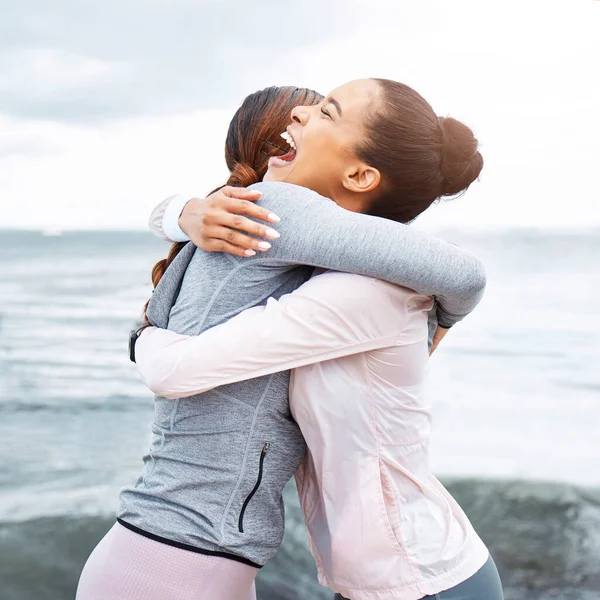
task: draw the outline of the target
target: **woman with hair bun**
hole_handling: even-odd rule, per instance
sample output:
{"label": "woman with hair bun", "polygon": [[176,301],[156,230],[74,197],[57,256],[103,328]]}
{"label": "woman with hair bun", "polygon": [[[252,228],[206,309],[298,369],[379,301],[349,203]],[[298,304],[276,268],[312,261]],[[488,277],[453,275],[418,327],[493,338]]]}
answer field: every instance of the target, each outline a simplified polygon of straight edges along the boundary
{"label": "woman with hair bun", "polygon": [[[148,326],[138,339],[134,354],[144,381],[157,394],[153,438],[140,480],[122,491],[117,523],[89,560],[80,583],[79,600],[131,599],[132,580],[148,599],[245,599],[257,570],[278,550],[283,532],[282,488],[296,470],[299,493],[321,582],[351,600],[417,600],[431,596],[451,600],[500,600],[502,593],[495,565],[463,512],[429,470],[430,411],[423,390],[428,353],[428,314],[444,329],[454,325],[477,305],[486,282],[481,265],[470,253],[404,226],[440,197],[461,192],[475,180],[483,164],[474,135],[463,125],[439,119],[422,97],[406,86],[385,80],[363,80],[344,85],[319,102],[295,107],[283,136],[287,148],[269,158],[265,181],[244,191],[225,189],[206,201],[187,204],[182,221],[191,213],[191,232],[200,246],[229,252],[206,253],[188,243],[163,271],[147,309]],[[153,224],[166,234],[177,229],[182,199],[169,199],[153,215]],[[242,159],[231,170],[236,177],[261,171]],[[278,223],[278,232],[241,216],[240,212]],[[187,595],[170,590],[169,572],[186,585]],[[269,137],[254,136],[262,150],[284,144]],[[246,201],[259,191],[257,206]],[[269,237],[267,245],[254,236]],[[103,593],[109,581],[112,594]]]}

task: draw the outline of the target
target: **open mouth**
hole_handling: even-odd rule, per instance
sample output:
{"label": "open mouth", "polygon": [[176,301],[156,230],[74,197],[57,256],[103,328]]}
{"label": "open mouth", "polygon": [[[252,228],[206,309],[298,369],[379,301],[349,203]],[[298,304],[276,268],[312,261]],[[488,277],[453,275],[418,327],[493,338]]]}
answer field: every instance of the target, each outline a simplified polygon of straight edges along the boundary
{"label": "open mouth", "polygon": [[297,153],[296,145],[290,133],[286,131],[281,134],[281,138],[288,144],[290,148],[288,152],[282,155],[278,156],[273,156],[269,161],[270,165],[279,167],[288,165],[294,161],[296,157]]}

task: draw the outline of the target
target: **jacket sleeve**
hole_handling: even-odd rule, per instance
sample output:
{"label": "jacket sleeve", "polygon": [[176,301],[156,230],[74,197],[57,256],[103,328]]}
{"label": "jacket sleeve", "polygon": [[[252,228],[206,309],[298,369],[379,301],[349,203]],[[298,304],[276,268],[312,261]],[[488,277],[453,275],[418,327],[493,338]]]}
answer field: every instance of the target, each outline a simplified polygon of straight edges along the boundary
{"label": "jacket sleeve", "polygon": [[[415,293],[398,289],[376,280],[343,273],[326,273],[313,278],[292,293],[282,296],[279,300],[269,299],[266,305],[248,309],[224,323],[195,336],[182,335],[165,329],[149,328],[143,331],[136,344],[136,363],[142,380],[158,396],[174,399],[194,395],[212,388],[310,364],[394,345],[401,339],[402,344],[412,343],[411,335],[419,335],[418,331],[401,334],[408,320],[407,300],[411,297],[411,308],[415,306]],[[416,296],[418,305],[424,309],[431,308],[432,299],[428,297]]]}
{"label": "jacket sleeve", "polygon": [[274,263],[300,264],[365,275],[407,287],[419,293],[436,296],[438,322],[441,327],[450,327],[471,312],[481,300],[486,284],[486,275],[482,263],[469,251],[427,234],[413,227],[389,220],[348,211],[308,189],[282,182],[263,182],[252,187],[261,191],[263,195],[258,202],[277,214],[282,220],[276,225],[281,237],[271,242],[272,248],[262,256],[253,257],[249,260],[275,261]]}
{"label": "jacket sleeve", "polygon": [[[482,263],[469,251],[401,223],[344,210],[333,202],[306,188],[281,182],[263,182],[250,187],[260,190],[263,194],[258,203],[276,213],[282,220],[276,225],[281,238],[269,241],[273,246],[267,253],[243,260],[258,260],[275,264],[306,265],[365,275],[407,287],[421,294],[436,296],[437,323],[446,329],[461,320],[475,308],[483,296],[486,284],[486,274]],[[162,232],[180,230],[177,222],[184,205],[173,199],[175,209],[167,211],[163,208]],[[182,231],[180,236],[172,241],[190,241]],[[156,234],[161,228],[151,226]]]}
{"label": "jacket sleeve", "polygon": [[154,208],[149,218],[148,225],[152,233],[160,239],[173,242],[185,242],[190,241],[188,236],[181,230],[178,223],[179,217],[189,199],[179,195],[175,195],[165,199]]}

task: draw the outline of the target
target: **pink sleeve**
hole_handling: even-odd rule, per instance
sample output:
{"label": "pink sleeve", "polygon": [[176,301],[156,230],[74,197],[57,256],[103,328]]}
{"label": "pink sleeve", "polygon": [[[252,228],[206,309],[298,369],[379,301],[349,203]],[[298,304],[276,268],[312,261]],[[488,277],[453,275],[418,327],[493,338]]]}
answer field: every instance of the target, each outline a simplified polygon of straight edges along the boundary
{"label": "pink sleeve", "polygon": [[197,394],[215,387],[331,359],[394,345],[408,318],[407,303],[408,294],[391,293],[395,286],[362,276],[333,272],[328,272],[313,278],[295,291],[278,300],[269,299],[267,305],[248,309],[230,320],[197,336],[180,335],[167,330],[152,328],[145,330],[137,341],[136,358],[139,372],[146,385],[159,396],[175,399]]}

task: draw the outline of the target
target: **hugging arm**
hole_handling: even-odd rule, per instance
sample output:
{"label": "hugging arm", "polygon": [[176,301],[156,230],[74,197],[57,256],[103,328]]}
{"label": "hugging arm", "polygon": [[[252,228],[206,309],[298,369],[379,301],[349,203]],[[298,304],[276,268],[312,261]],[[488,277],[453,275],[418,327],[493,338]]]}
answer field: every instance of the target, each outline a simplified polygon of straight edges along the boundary
{"label": "hugging arm", "polygon": [[250,187],[263,195],[256,205],[281,218],[276,227],[281,237],[270,241],[272,249],[247,259],[264,261],[271,264],[308,265],[369,276],[407,287],[425,295],[434,295],[438,301],[437,309],[438,325],[449,328],[472,311],[479,302],[485,289],[486,277],[482,263],[469,251],[419,231],[406,225],[389,220],[347,211],[312,191],[295,185],[278,182],[263,182]]}
{"label": "hugging arm", "polygon": [[276,228],[282,237],[272,241],[272,248],[265,254],[254,257],[249,260],[268,260],[307,265],[369,276],[409,288],[421,294],[435,296],[438,302],[438,324],[447,329],[471,312],[479,302],[485,289],[486,277],[482,263],[470,252],[401,223],[348,211],[311,191],[294,185],[276,182],[264,182],[251,187],[261,191],[263,195],[258,204],[269,209],[281,218]]}
{"label": "hugging arm", "polygon": [[180,222],[185,222],[185,230],[193,232],[191,240],[197,247],[210,252],[223,252],[246,257],[262,250],[259,238],[271,239],[278,234],[269,227],[259,223],[258,219],[272,224],[278,220],[277,216],[253,203],[261,197],[260,192],[244,188],[224,186],[206,198],[184,196],[178,195],[172,196],[157,205],[152,212],[148,224],[152,232],[162,240],[176,242],[188,242],[191,238],[181,229]]}
{"label": "hugging arm", "polygon": [[[248,309],[224,323],[195,336],[185,336],[165,329],[149,328],[143,331],[136,344],[136,364],[144,383],[158,396],[174,399],[190,396],[220,386],[314,363],[394,345],[401,338],[401,344],[420,342],[424,331],[400,335],[407,321],[408,312],[406,299],[415,295],[394,293],[383,283],[342,273],[327,273],[313,278],[292,293],[281,297],[279,301],[270,299],[266,305]],[[392,311],[365,310],[384,302]],[[431,298],[420,297],[419,302],[427,308],[431,306]],[[395,316],[392,323],[389,318],[390,311]]]}

